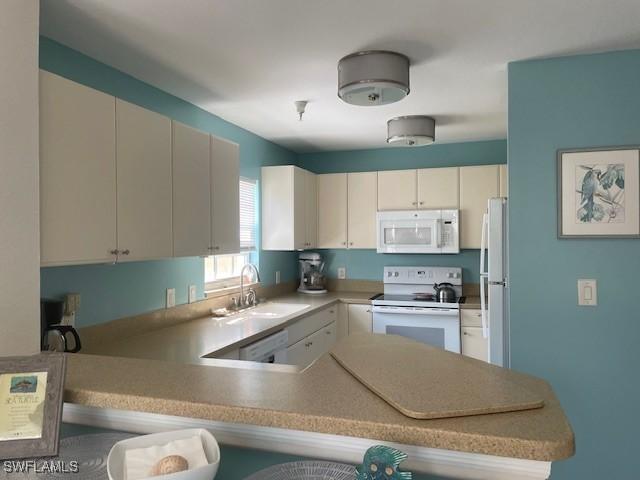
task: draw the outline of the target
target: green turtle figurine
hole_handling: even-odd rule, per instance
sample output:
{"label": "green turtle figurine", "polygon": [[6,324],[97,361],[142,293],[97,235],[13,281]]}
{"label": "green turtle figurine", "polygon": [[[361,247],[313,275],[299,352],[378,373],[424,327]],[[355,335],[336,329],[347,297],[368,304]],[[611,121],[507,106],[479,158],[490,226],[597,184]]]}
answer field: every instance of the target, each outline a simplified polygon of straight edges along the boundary
{"label": "green turtle figurine", "polygon": [[407,458],[407,454],[391,447],[380,445],[376,445],[368,449],[365,454],[362,465],[357,468],[357,480],[412,480],[412,472],[407,472],[399,471],[398,467],[401,462]]}

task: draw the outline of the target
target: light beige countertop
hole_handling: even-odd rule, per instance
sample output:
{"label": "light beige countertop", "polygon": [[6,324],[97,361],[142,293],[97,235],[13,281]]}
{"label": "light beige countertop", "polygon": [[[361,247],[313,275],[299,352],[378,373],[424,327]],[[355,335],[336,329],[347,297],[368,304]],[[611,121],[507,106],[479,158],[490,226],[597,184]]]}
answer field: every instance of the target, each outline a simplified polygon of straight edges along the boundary
{"label": "light beige countertop", "polygon": [[240,321],[235,317],[219,317],[207,316],[156,329],[143,333],[107,342],[95,343],[88,349],[83,350],[83,353],[169,361],[174,362],[211,365],[210,359],[201,357],[220,355],[251,343],[280,330],[308,315],[341,301],[347,303],[369,303],[369,298],[376,293],[370,292],[330,292],[326,294],[312,295],[292,293],[272,298],[268,302],[309,305],[305,309],[283,317],[271,318],[247,319]]}
{"label": "light beige countertop", "polygon": [[465,296],[465,302],[460,304],[460,308],[463,309],[480,309],[481,307],[481,300],[479,296]]}
{"label": "light beige countertop", "polygon": [[[340,366],[330,355],[326,354],[301,373],[195,365],[98,355],[67,354],[68,360],[64,399],[68,402],[94,407],[147,412],[193,418],[375,439],[433,448],[543,461],[553,461],[566,458],[574,454],[574,437],[570,426],[551,388],[545,381],[512,371],[511,380],[544,399],[544,407],[533,410],[442,419],[422,420],[407,417],[380,398]],[[415,361],[428,363],[451,362],[451,354],[432,348],[430,353]],[[483,369],[489,366],[475,360],[460,356],[457,365]],[[468,391],[458,391],[458,395],[469,395]]]}

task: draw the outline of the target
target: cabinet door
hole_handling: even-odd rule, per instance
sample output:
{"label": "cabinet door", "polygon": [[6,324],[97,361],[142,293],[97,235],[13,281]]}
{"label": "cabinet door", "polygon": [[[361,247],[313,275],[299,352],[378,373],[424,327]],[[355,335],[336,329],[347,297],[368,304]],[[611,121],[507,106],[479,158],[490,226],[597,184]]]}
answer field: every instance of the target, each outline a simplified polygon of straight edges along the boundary
{"label": "cabinet door", "polygon": [[316,248],[317,244],[317,225],[318,221],[317,216],[317,183],[316,174],[305,170],[305,248]]}
{"label": "cabinet door", "polygon": [[349,335],[360,332],[372,333],[372,320],[371,305],[349,304],[348,307],[348,331]]}
{"label": "cabinet door", "polygon": [[295,234],[294,227],[295,216],[294,211],[294,172],[296,167],[290,166],[270,166],[261,168],[261,241],[263,250],[295,250],[294,239]]}
{"label": "cabinet door", "polygon": [[172,242],[172,186],[171,143],[171,121],[166,117],[116,98],[116,119],[117,197],[117,213],[119,261],[129,261],[171,257],[173,253]]}
{"label": "cabinet door", "polygon": [[338,174],[325,174],[317,176],[318,186],[318,248],[347,248],[347,173],[340,173]]}
{"label": "cabinet door", "polygon": [[322,352],[319,354],[322,355],[330,351],[333,347],[337,341],[337,333],[338,329],[337,322],[335,321],[320,330],[323,334],[322,347]]}
{"label": "cabinet door", "polygon": [[108,262],[114,259],[110,252],[116,249],[116,175],[115,98],[50,73],[40,71],[40,209],[41,265],[57,265]]}
{"label": "cabinet door", "polygon": [[217,137],[211,136],[211,209],[212,215],[211,222],[212,254],[223,254],[236,253],[240,252],[239,222],[239,145]]}
{"label": "cabinet door", "polygon": [[362,173],[348,173],[348,244],[349,248],[376,248],[376,216],[377,194],[377,172],[366,172]]}
{"label": "cabinet door", "polygon": [[508,168],[506,164],[502,164],[499,168],[500,180],[500,194],[499,192],[500,197],[508,197]]}
{"label": "cabinet door", "polygon": [[395,170],[393,171],[382,171],[378,172],[378,189],[377,194],[378,206],[378,210],[408,210],[417,208],[416,181],[416,170]]}
{"label": "cabinet door", "polygon": [[499,165],[488,165],[486,166],[478,166],[460,167],[460,247],[464,249],[476,249],[481,247],[481,227],[483,215],[487,210],[488,199],[499,196]]}
{"label": "cabinet door", "polygon": [[307,206],[307,194],[306,190],[307,180],[307,171],[294,166],[293,173],[293,223],[292,227],[293,231],[293,241],[294,249],[298,250],[302,250],[308,247],[307,243],[307,224],[306,220]]}
{"label": "cabinet door", "polygon": [[337,341],[348,336],[348,305],[344,303],[340,302],[337,306],[337,316],[336,325]]}
{"label": "cabinet door", "polygon": [[196,256],[209,255],[209,248],[211,244],[210,153],[210,141],[208,133],[202,132],[174,121],[173,125],[173,141],[172,145],[173,155],[172,163],[173,167],[173,252],[174,256]]}
{"label": "cabinet door", "polygon": [[287,348],[287,364],[295,365],[305,368],[327,351],[327,346],[331,340],[327,338],[333,335],[335,340],[335,322],[333,322],[333,334],[325,332],[329,326],[323,328],[297,342]]}
{"label": "cabinet door", "polygon": [[439,168],[421,169],[417,171],[418,208],[423,209],[457,209],[459,206],[459,170],[457,166],[450,168]]}
{"label": "cabinet door", "polygon": [[483,338],[482,329],[481,327],[462,327],[461,330],[462,334],[461,337],[461,352],[463,355],[487,362],[488,360],[488,339]]}

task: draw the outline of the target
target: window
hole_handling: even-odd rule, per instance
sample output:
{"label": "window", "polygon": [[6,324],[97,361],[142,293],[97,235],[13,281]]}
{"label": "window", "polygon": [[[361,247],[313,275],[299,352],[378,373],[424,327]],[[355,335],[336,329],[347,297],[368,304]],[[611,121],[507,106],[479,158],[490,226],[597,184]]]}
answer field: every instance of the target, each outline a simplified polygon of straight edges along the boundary
{"label": "window", "polygon": [[240,252],[231,254],[211,256],[207,257],[204,262],[205,274],[205,290],[215,290],[234,286],[240,284],[240,273],[243,266],[255,259],[257,240],[257,181],[252,179],[240,178]]}

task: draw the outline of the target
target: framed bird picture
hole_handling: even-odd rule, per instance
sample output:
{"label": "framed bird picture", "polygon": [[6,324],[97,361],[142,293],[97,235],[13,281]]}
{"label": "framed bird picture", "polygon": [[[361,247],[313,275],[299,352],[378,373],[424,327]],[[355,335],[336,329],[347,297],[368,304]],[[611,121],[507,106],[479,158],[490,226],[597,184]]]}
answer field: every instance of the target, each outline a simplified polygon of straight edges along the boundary
{"label": "framed bird picture", "polygon": [[602,149],[559,150],[557,155],[558,169],[558,229],[560,238],[640,238],[640,149],[627,147]]}

